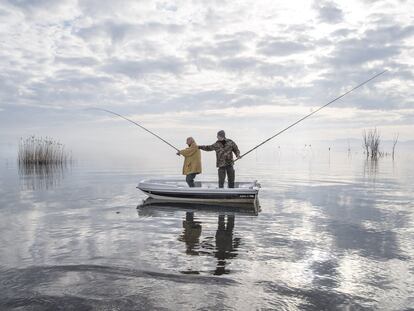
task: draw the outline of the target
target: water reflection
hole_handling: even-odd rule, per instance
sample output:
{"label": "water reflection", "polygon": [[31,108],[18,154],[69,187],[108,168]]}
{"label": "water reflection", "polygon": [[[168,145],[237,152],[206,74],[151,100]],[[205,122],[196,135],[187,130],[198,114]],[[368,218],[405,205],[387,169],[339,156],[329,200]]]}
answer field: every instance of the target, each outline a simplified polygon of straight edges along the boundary
{"label": "water reflection", "polygon": [[199,241],[201,234],[202,229],[201,222],[197,221],[194,221],[194,212],[186,212],[185,220],[183,220],[183,234],[179,237],[179,241],[185,242],[186,246],[186,255],[198,255],[199,253],[195,249],[199,247],[200,243]]}
{"label": "water reflection", "polygon": [[334,289],[339,286],[339,274],[338,270],[339,266],[337,258],[330,258],[325,260],[317,261],[312,262],[310,268],[313,273],[314,278],[312,281],[315,287],[322,287]]}
{"label": "water reflection", "polygon": [[[245,207],[236,206],[210,205],[202,204],[200,205],[190,204],[158,202],[155,205],[152,199],[149,203],[143,204],[138,206],[138,215],[141,217],[154,217],[158,216],[162,217],[162,214],[156,213],[162,210],[186,210],[182,225],[183,231],[177,239],[185,244],[185,253],[190,256],[210,256],[216,258],[216,268],[210,273],[217,275],[230,274],[228,267],[229,261],[238,255],[238,249],[241,242],[241,237],[234,237],[234,232],[236,213],[237,208],[244,213],[250,211],[251,214],[257,215],[252,205],[250,210]],[[204,237],[202,234],[203,224],[195,215],[197,211],[218,211],[217,218],[217,225],[215,235],[213,236],[206,234]],[[197,271],[183,271],[182,273],[190,273],[197,274],[201,272]]]}
{"label": "water reflection", "polygon": [[[184,305],[191,309],[214,310],[371,310],[375,309],[408,310],[413,304],[414,258],[412,226],[413,222],[414,179],[412,165],[399,161],[396,171],[388,159],[382,158],[376,163],[358,157],[349,162],[332,157],[331,167],[324,164],[295,169],[284,164],[272,167],[273,163],[264,163],[253,171],[264,185],[260,193],[263,209],[259,215],[240,206],[226,207],[216,205],[160,203],[148,200],[135,211],[136,202],[145,196],[135,190],[137,180],[147,178],[147,174],[138,177],[132,169],[107,171],[77,168],[74,175],[64,170],[59,188],[52,191],[21,191],[16,167],[0,167],[0,250],[0,309],[45,309],[102,310],[110,307],[121,310],[180,309]],[[43,174],[30,171],[21,175],[21,180]],[[53,178],[59,177],[59,170]]]}
{"label": "water reflection", "polygon": [[378,164],[379,160],[374,158],[366,158],[365,162],[364,163],[364,176],[366,176],[373,177],[375,180],[375,176],[377,175],[379,169]]}
{"label": "water reflection", "polygon": [[159,200],[151,198],[147,198],[140,204],[136,207],[140,216],[156,216],[159,211],[172,210],[190,210],[199,211],[222,212],[228,213],[229,212],[248,214],[257,215],[261,210],[260,205],[258,200],[254,203],[205,203],[183,202],[171,202],[163,200]]}
{"label": "water reflection", "polygon": [[[214,273],[216,275],[226,274],[230,272],[226,268],[226,260],[231,259],[237,256],[237,251],[240,244],[241,238],[233,238],[233,231],[234,227],[235,215],[218,215],[218,228],[215,236],[216,246],[214,255],[217,259],[217,267]],[[228,217],[226,222],[225,217]]]}
{"label": "water reflection", "polygon": [[[396,210],[391,210],[387,208],[395,203],[393,195],[398,187],[394,182],[387,180],[386,186],[378,181],[375,189],[362,178],[359,182],[334,184],[327,187],[323,185],[306,185],[296,186],[294,190],[287,191],[285,195],[296,200],[308,203],[318,215],[317,222],[320,229],[331,237],[336,249],[343,251],[357,251],[362,256],[369,258],[377,258],[382,260],[393,259],[402,259],[406,258],[401,254],[397,231],[388,228],[406,227],[408,222],[407,213]],[[398,198],[401,204],[405,201],[409,202],[409,197],[402,196]],[[291,226],[299,225],[296,219],[290,216]],[[387,222],[387,226],[382,225]]]}
{"label": "water reflection", "polygon": [[227,261],[237,256],[237,251],[240,244],[241,238],[234,238],[233,234],[235,222],[235,214],[219,214],[216,233],[213,241],[213,237],[206,236],[200,244],[200,240],[202,229],[201,221],[194,221],[194,212],[186,212],[185,219],[183,222],[183,232],[178,239],[186,244],[186,255],[202,255],[213,256],[217,259],[216,268],[212,274],[217,275],[227,274],[231,272],[226,267]]}
{"label": "water reflection", "polygon": [[45,190],[52,189],[60,185],[61,181],[62,181],[69,166],[65,163],[38,164],[19,163],[18,170],[20,180],[22,186],[24,190]]}

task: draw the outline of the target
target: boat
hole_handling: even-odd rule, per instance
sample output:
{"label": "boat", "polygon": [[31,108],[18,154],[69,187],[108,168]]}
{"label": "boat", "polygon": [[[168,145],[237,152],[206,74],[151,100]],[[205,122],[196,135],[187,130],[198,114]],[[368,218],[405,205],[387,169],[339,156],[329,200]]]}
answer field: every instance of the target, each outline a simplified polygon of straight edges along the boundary
{"label": "boat", "polygon": [[172,202],[189,202],[212,203],[243,203],[254,204],[258,199],[258,193],[261,185],[256,181],[250,182],[235,182],[235,188],[218,188],[216,181],[199,181],[195,182],[195,187],[189,187],[185,181],[176,179],[147,179],[141,181],[137,187],[140,190],[149,196],[150,198]]}

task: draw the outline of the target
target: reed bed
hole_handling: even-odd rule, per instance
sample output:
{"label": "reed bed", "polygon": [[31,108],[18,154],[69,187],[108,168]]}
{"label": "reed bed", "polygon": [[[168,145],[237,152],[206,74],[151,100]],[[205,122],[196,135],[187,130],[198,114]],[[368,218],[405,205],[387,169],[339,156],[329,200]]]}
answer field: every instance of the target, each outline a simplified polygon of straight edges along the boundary
{"label": "reed bed", "polygon": [[19,164],[36,165],[61,164],[67,163],[72,161],[72,156],[70,152],[66,150],[64,145],[52,138],[48,137],[42,137],[38,138],[34,136],[31,136],[25,139],[22,138],[19,145],[18,154],[18,160]]}

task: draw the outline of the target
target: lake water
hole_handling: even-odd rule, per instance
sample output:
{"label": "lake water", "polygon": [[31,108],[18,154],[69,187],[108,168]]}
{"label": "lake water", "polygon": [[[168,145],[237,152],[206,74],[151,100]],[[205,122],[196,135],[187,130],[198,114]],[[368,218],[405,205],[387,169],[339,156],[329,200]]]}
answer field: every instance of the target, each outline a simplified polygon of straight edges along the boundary
{"label": "lake water", "polygon": [[[78,163],[65,167],[19,169],[13,161],[2,160],[0,166],[0,310],[255,310],[259,309],[286,310],[414,310],[414,168],[408,155],[395,159],[383,158],[375,162],[365,160],[362,155],[333,154],[321,157],[308,154],[291,156],[278,156],[265,160],[252,158],[239,163],[236,169],[238,180],[258,179],[262,186],[259,194],[261,210],[257,215],[227,211],[158,207],[138,207],[146,197],[135,188],[140,179],[170,175],[181,168],[166,166],[153,171],[150,165],[105,165]],[[214,170],[208,170],[205,178],[215,178]]]}

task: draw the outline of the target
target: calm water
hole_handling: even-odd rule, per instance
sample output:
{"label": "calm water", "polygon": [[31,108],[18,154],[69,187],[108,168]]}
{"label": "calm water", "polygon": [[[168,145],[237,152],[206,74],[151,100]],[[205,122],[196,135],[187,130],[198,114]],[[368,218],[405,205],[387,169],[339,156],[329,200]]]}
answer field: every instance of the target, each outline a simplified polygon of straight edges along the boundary
{"label": "calm water", "polygon": [[67,167],[18,169],[13,161],[1,161],[0,169],[0,310],[137,310],[141,309],[178,310],[252,310],[263,309],[286,310],[413,310],[414,302],[414,169],[409,156],[402,156],[394,162],[388,157],[377,162],[365,161],[363,156],[339,154],[331,157],[317,157],[310,155],[278,156],[266,161],[254,159],[238,165],[237,172],[239,180],[258,179],[262,185],[260,196],[261,211],[258,215],[223,211],[159,207],[136,208],[146,197],[135,188],[141,178],[162,177],[181,168],[168,167],[153,172],[146,165],[125,167],[77,164]]}

